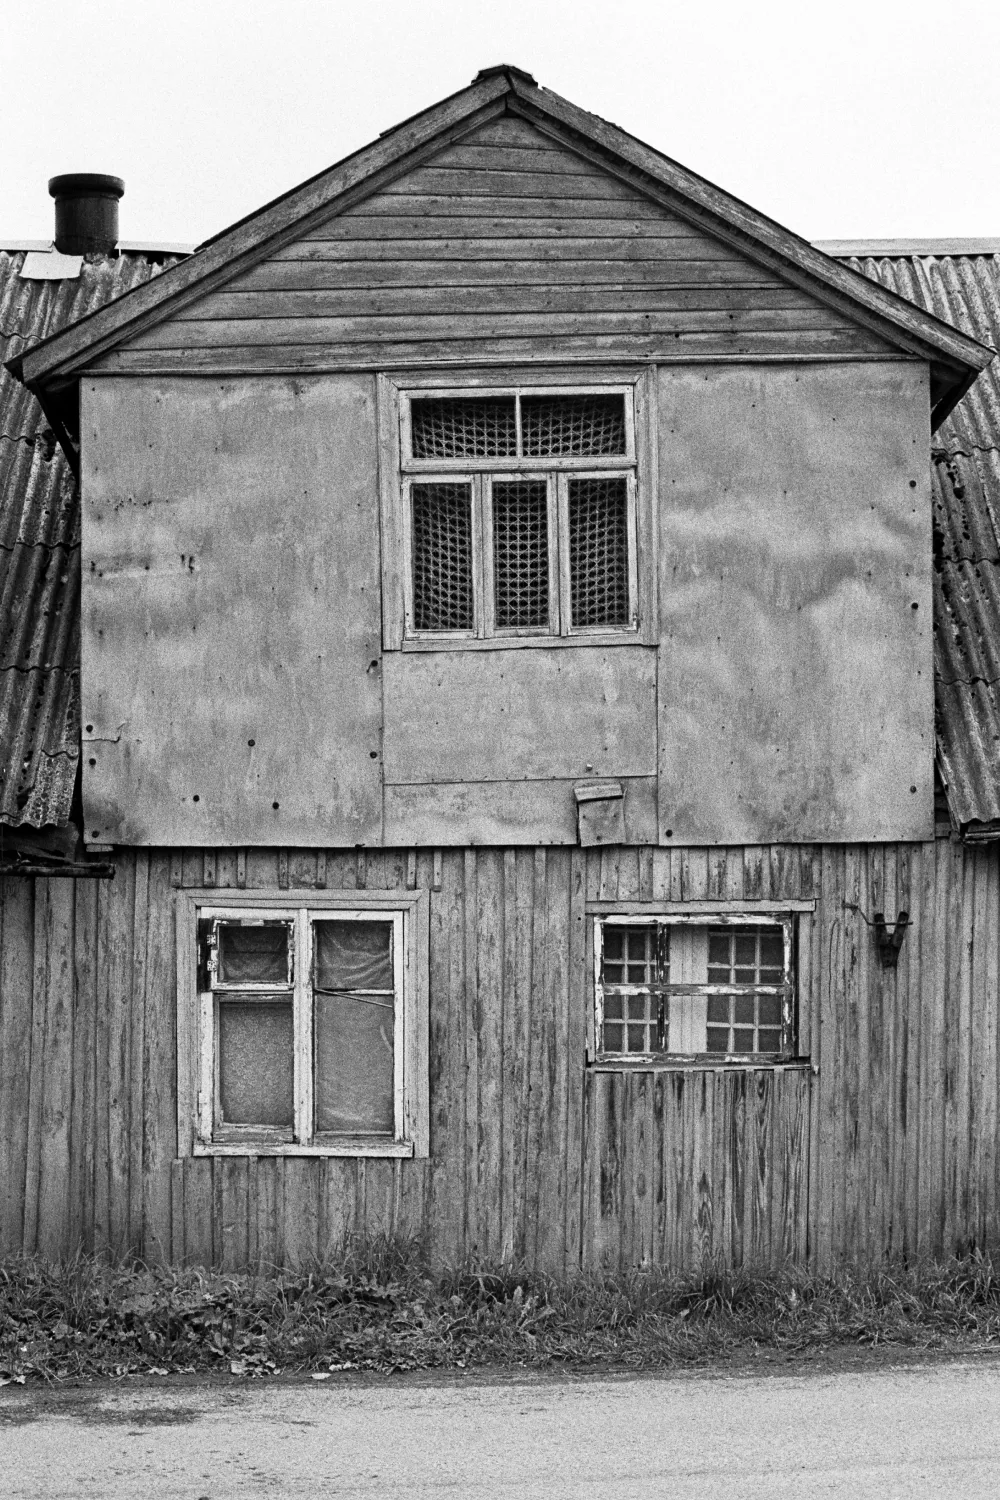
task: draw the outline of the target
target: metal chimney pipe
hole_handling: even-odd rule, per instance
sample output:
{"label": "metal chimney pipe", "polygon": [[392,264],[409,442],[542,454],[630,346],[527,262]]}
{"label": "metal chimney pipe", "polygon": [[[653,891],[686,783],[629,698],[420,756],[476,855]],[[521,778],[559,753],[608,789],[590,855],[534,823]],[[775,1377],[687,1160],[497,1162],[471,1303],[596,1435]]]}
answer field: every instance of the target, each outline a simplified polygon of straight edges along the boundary
{"label": "metal chimney pipe", "polygon": [[49,180],[48,191],[55,200],[55,247],[60,253],[72,255],[113,254],[118,242],[118,203],[124,192],[124,181],[116,176],[88,173],[58,175]]}

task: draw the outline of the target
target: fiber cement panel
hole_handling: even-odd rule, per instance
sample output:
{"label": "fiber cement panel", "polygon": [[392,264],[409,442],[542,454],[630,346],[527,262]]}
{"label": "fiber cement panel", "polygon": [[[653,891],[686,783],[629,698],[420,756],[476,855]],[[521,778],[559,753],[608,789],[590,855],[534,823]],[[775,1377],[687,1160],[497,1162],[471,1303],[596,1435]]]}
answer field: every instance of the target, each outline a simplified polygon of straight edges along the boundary
{"label": "fiber cement panel", "polygon": [[294,378],[94,380],[82,383],[84,805],[88,840],[132,844],[269,844],[310,846],[381,841],[381,647],[374,381],[366,376]]}
{"label": "fiber cement panel", "polygon": [[660,841],[693,844],[926,839],[933,836],[933,704],[928,382],[922,364],[874,362],[850,365],[662,368],[659,383],[659,586],[661,639],[658,699]]}

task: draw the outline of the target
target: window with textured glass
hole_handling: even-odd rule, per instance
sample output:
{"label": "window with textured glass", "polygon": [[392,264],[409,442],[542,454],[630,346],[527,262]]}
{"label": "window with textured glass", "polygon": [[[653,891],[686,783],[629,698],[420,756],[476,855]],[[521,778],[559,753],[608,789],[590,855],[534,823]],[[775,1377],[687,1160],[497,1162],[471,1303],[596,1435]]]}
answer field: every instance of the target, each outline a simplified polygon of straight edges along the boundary
{"label": "window with textured glass", "polygon": [[758,922],[752,915],[735,914],[714,923],[707,917],[608,917],[595,919],[596,1045],[600,1059],[651,1060],[667,1055],[737,1060],[749,1058],[780,1059],[794,1054],[794,918],[785,915]]}
{"label": "window with textured glass", "polygon": [[402,402],[402,465],[409,540],[407,630],[410,635],[487,637],[505,634],[571,634],[636,628],[637,624],[635,534],[635,454],[631,390],[516,392],[412,394]]}

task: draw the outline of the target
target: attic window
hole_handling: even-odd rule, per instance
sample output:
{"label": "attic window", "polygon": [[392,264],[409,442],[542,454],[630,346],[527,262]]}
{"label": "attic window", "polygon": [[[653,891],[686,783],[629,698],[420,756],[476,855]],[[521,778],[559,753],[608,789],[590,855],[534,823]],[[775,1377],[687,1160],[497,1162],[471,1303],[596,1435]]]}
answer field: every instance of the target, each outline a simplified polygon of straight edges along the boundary
{"label": "attic window", "polygon": [[412,638],[488,639],[506,635],[562,636],[637,629],[636,484],[632,389],[410,394],[400,406],[402,487],[406,544],[406,635]]}

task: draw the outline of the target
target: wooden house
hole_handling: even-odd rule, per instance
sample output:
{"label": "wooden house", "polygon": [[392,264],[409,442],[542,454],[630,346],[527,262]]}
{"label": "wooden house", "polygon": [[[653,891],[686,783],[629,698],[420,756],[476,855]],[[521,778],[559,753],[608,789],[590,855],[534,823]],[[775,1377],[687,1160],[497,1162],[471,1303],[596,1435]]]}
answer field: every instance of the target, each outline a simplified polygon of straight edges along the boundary
{"label": "wooden house", "polygon": [[995,681],[975,676],[970,650],[995,663],[996,514],[981,482],[972,503],[988,555],[971,557],[940,479],[967,464],[947,437],[993,350],[884,268],[824,253],[607,123],[500,66],[102,308],[18,352],[11,362],[79,478],[81,602],[60,605],[64,661],[79,623],[79,797],[83,845],[62,868],[8,862],[0,911],[1,1246],[58,1255],[82,1247],[221,1266],[309,1262],[353,1232],[420,1234],[437,1261],[523,1259],[553,1270],[622,1263],[831,1265],[1000,1239],[997,992],[1000,933]]}

